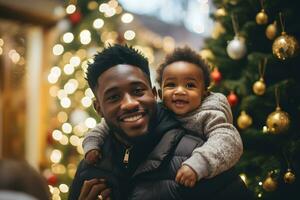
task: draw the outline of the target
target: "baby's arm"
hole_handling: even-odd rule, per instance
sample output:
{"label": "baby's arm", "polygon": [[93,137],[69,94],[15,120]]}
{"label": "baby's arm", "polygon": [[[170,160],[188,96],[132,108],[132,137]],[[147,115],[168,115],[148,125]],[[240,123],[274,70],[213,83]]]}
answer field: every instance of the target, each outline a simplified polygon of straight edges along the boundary
{"label": "baby's arm", "polygon": [[99,158],[100,154],[100,146],[102,146],[107,135],[108,135],[109,131],[109,129],[103,117],[101,121],[94,129],[93,129],[86,134],[82,144],[85,156],[86,161],[91,164],[95,163]]}
{"label": "baby's arm", "polygon": [[236,164],[242,154],[243,150],[243,146],[241,138],[239,133],[232,123],[232,116],[230,107],[225,96],[224,95],[218,96],[218,101],[213,103],[219,105],[213,106],[211,110],[208,109],[211,107],[203,105],[203,109],[194,117],[198,118],[192,123],[198,123],[202,121],[204,123],[200,126],[192,126],[195,127],[202,127],[202,130],[192,130],[204,135],[208,140],[200,147],[193,150],[192,156],[183,163],[183,164],[191,167],[197,174],[198,181],[202,178],[210,178],[215,176],[227,170]]}

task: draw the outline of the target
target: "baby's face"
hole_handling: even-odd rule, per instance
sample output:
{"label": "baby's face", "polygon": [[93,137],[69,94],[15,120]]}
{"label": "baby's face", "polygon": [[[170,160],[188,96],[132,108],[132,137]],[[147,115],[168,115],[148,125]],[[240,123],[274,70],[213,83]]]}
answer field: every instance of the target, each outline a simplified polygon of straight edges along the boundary
{"label": "baby's face", "polygon": [[202,70],[194,64],[188,62],[180,61],[172,63],[165,68],[162,75],[162,82],[161,86],[162,90],[162,100],[165,106],[172,111],[177,115],[184,115],[196,109],[200,106],[203,96],[205,92],[204,87],[204,80]]}

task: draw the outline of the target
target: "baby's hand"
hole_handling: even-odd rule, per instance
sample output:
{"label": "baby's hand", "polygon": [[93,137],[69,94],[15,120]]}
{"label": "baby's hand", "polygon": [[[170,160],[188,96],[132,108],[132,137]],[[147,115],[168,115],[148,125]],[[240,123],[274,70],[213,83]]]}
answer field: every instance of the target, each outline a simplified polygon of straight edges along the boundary
{"label": "baby's hand", "polygon": [[176,182],[183,185],[187,187],[193,187],[195,184],[197,180],[197,174],[192,168],[187,165],[182,165],[180,169],[177,171],[176,178]]}
{"label": "baby's hand", "polygon": [[101,157],[100,151],[96,149],[92,150],[90,150],[86,155],[85,159],[88,164],[95,164]]}

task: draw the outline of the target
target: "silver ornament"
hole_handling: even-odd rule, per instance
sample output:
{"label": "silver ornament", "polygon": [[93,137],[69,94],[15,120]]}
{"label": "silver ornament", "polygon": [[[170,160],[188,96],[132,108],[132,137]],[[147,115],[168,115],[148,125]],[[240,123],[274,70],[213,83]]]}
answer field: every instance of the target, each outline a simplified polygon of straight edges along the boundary
{"label": "silver ornament", "polygon": [[227,52],[229,56],[229,57],[235,60],[242,59],[240,58],[244,57],[247,51],[247,48],[245,43],[245,39],[243,37],[235,36],[234,39],[229,42],[227,46]]}

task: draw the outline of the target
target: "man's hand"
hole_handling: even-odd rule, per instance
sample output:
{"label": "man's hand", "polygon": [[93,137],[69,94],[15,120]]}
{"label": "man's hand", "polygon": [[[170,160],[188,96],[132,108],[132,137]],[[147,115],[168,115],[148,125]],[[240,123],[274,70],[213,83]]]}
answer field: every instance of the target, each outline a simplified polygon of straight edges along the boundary
{"label": "man's hand", "polygon": [[182,165],[180,169],[177,171],[176,178],[176,182],[183,185],[187,187],[193,187],[195,184],[197,180],[197,174],[192,168],[187,165]]}
{"label": "man's hand", "polygon": [[92,180],[88,180],[84,181],[83,187],[82,187],[80,195],[78,199],[79,200],[108,200],[112,199],[110,197],[111,190],[109,187],[108,189],[104,179],[90,179]]}
{"label": "man's hand", "polygon": [[89,151],[88,151],[85,157],[86,162],[89,164],[95,164],[101,157],[100,151],[98,149],[94,149]]}

